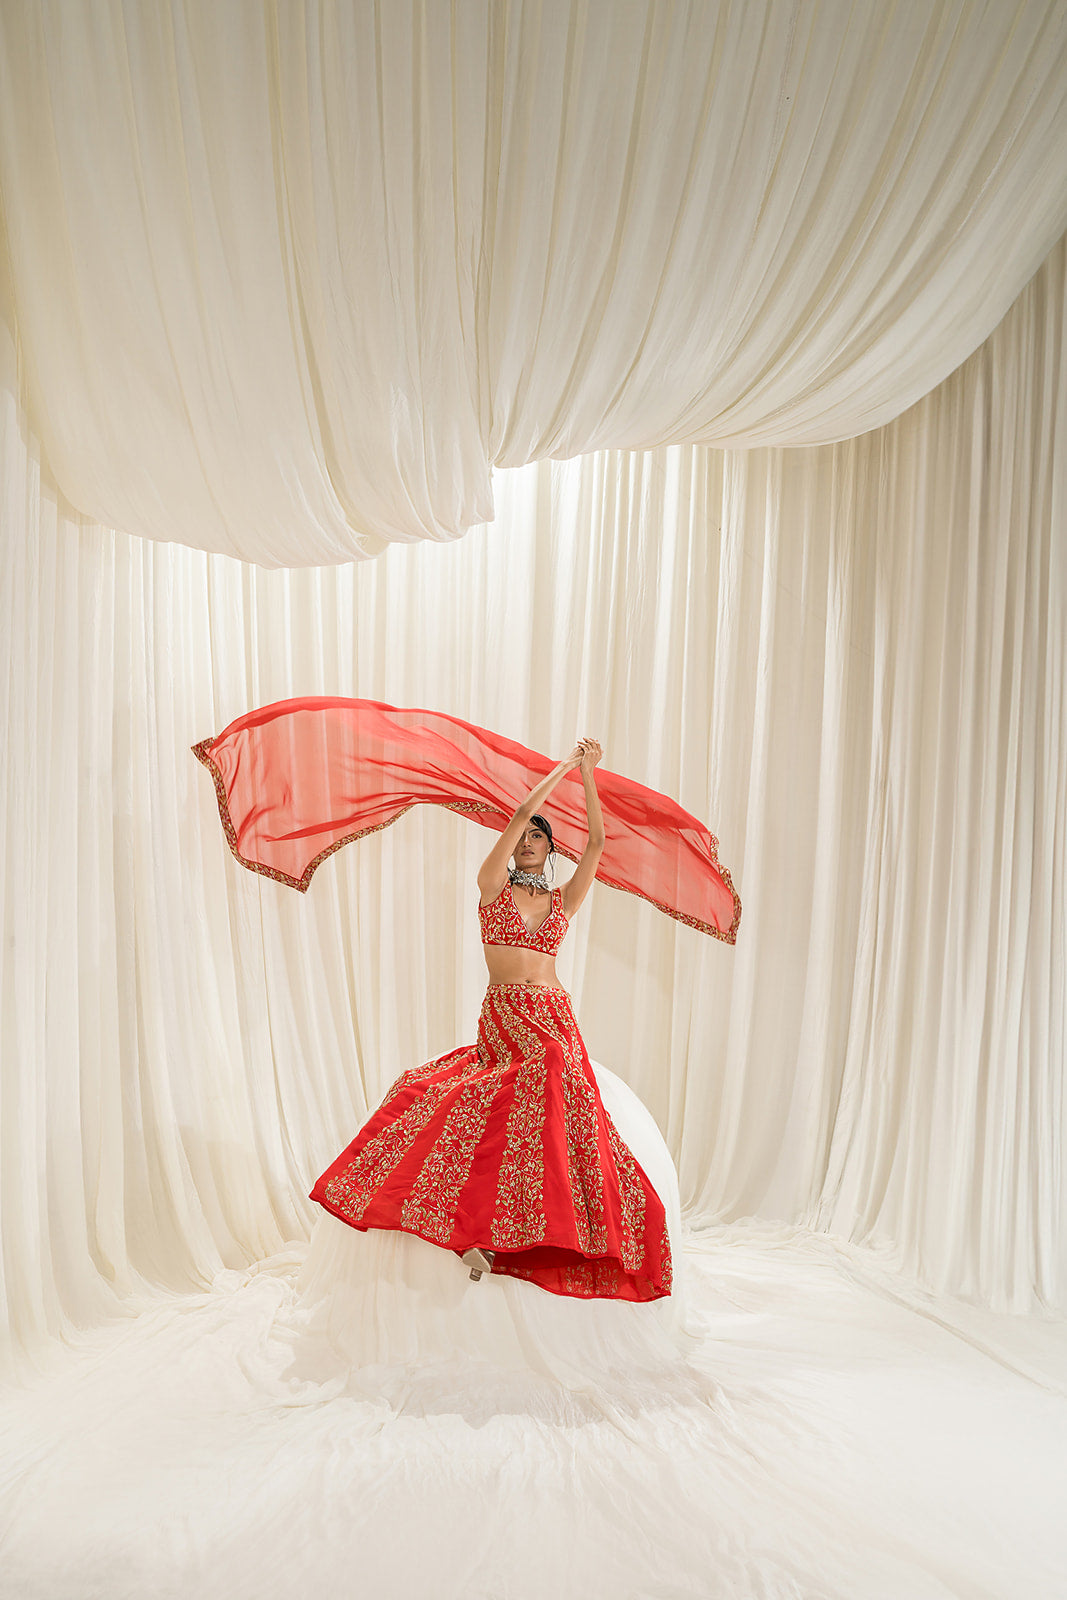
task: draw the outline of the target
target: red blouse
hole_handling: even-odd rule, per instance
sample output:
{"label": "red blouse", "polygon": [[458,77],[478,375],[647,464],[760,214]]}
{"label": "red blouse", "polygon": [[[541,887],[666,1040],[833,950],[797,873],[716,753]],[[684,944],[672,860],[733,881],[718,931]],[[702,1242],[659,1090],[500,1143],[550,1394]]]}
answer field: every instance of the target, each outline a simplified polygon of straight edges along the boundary
{"label": "red blouse", "polygon": [[555,956],[568,930],[569,921],[563,909],[561,891],[551,890],[551,906],[548,915],[535,931],[531,932],[519,912],[509,881],[495,900],[487,906],[480,904],[478,910],[483,944],[522,947]]}

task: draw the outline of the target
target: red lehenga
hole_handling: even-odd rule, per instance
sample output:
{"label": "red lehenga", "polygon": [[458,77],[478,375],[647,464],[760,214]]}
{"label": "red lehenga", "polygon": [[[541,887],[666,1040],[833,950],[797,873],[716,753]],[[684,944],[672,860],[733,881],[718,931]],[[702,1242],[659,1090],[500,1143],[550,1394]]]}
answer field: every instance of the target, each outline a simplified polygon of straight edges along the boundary
{"label": "red lehenga", "polygon": [[[672,1269],[664,1205],[602,1106],[588,1056],[567,992],[547,985],[490,984],[481,1007],[476,1042],[403,1073],[352,1143],[316,1181],[310,1197],[355,1229],[403,1229],[459,1254],[475,1246],[494,1252],[493,1273],[526,1279],[558,1295],[650,1301],[670,1294]],[[514,945],[555,954],[568,928],[561,895],[554,892],[548,918],[531,934],[516,907],[509,883],[490,907],[478,907],[484,943]]]}

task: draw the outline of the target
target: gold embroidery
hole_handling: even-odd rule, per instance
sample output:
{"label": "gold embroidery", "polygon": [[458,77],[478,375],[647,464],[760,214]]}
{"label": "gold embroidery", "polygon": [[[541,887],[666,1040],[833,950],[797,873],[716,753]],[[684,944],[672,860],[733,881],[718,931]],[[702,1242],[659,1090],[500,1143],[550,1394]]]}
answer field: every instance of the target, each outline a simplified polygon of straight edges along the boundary
{"label": "gold embroidery", "polygon": [[548,1004],[547,997],[554,992],[563,996],[564,991],[545,988],[546,1005],[537,1008],[537,1022],[558,1046],[562,1060],[561,1084],[563,1093],[564,1128],[568,1157],[568,1174],[576,1236],[581,1249],[592,1255],[602,1254],[608,1246],[604,1209],[604,1188],[597,1120],[598,1096],[584,1068],[584,1051],[568,996],[565,1004]]}
{"label": "gold embroidery", "polygon": [[413,1184],[401,1214],[402,1226],[441,1244],[447,1244],[455,1229],[457,1201],[468,1178],[475,1151],[510,1060],[502,1051],[491,1068],[485,1066],[479,1051],[479,1075],[462,1085],[443,1129]]}
{"label": "gold embroidery", "polygon": [[557,984],[539,982],[527,979],[511,982],[490,983],[487,987],[488,992],[499,990],[529,991],[542,989],[563,994],[570,1002],[571,998],[570,993]]}
{"label": "gold embroidery", "polygon": [[404,1157],[417,1135],[429,1121],[453,1087],[453,1083],[447,1080],[428,1085],[423,1094],[409,1105],[400,1116],[379,1131],[344,1170],[329,1180],[324,1191],[326,1199],[351,1222],[360,1221],[376,1191]]}
{"label": "gold embroidery", "polygon": [[645,1192],[634,1156],[619,1134],[608,1113],[604,1110],[608,1139],[618,1178],[620,1199],[622,1262],[628,1271],[635,1272],[641,1267],[645,1255],[644,1234],[646,1199]]}
{"label": "gold embroidery", "polygon": [[551,893],[552,902],[548,913],[535,930],[528,929],[515,902],[510,883],[506,883],[495,900],[487,906],[478,905],[478,912],[482,943],[489,945],[501,945],[533,949],[555,956],[568,930],[569,921],[563,908],[562,894],[554,889]]}
{"label": "gold embroidery", "polygon": [[601,1165],[597,1123],[597,1095],[583,1072],[580,1058],[575,1062],[567,1052],[563,1083],[565,1128],[571,1196],[578,1239],[582,1249],[593,1255],[601,1255],[608,1248],[603,1201],[604,1180]]}
{"label": "gold embroidery", "polygon": [[617,1262],[612,1259],[602,1258],[585,1261],[577,1261],[564,1269],[563,1278],[568,1293],[599,1297],[615,1297],[623,1281],[623,1275]]}
{"label": "gold embroidery", "polygon": [[673,1285],[673,1273],[672,1254],[667,1221],[665,1215],[661,1239],[661,1279],[663,1286],[667,1293],[671,1292]]}
{"label": "gold embroidery", "polygon": [[[436,801],[416,802],[402,808],[388,821],[355,831],[334,842],[313,858],[299,878],[243,856],[238,848],[237,835],[230,814],[224,777],[210,753],[217,740],[214,736],[193,745],[190,749],[211,775],[224,834],[233,857],[247,869],[306,893],[315,870],[331,855],[348,844],[392,825],[416,803],[438,804],[462,814],[474,816],[486,815],[501,818],[502,827],[508,821],[498,807],[483,802],[467,801],[440,802]],[[598,868],[596,880],[648,902],[668,916],[727,944],[735,945],[742,906],[728,870],[718,861],[718,840],[709,834],[711,846],[711,865],[729,890],[733,903],[733,916],[729,929],[724,930],[672,907],[647,894],[616,881]],[[557,853],[576,863],[581,859],[579,853],[556,843]]]}
{"label": "gold embroidery", "polygon": [[[671,1291],[672,1272],[665,1218],[658,1238],[662,1208],[599,1099],[569,998],[559,987],[518,984],[488,986],[480,1014],[477,1047],[464,1047],[401,1074],[382,1104],[389,1121],[325,1187],[324,1198],[343,1218],[358,1226],[382,1186],[428,1128],[434,1141],[407,1190],[398,1226],[444,1245],[473,1217],[485,1219],[485,1210],[464,1211],[463,1195],[497,1095],[506,1093],[508,1110],[492,1212],[482,1242],[502,1252],[496,1269],[580,1296],[649,1299]],[[571,1212],[549,1221],[545,1211],[545,1128],[548,1094],[561,1094]],[[560,1266],[524,1265],[523,1254],[548,1238],[563,1255]],[[612,1165],[617,1175],[619,1244],[608,1255],[608,1198]],[[410,1097],[402,1112],[389,1105],[399,1096]],[[489,1208],[484,1191],[472,1203]]]}
{"label": "gold embroidery", "polygon": [[506,820],[497,807],[482,802],[466,801],[414,802],[400,809],[386,821],[357,830],[333,842],[310,861],[299,878],[284,871],[245,857],[239,849],[237,835],[230,813],[224,777],[209,752],[218,740],[211,738],[192,745],[191,750],[211,774],[225,838],[233,856],[246,869],[292,887],[302,893],[307,891],[313,874],[324,861],[346,845],[389,827],[419,803],[431,803],[468,815],[488,814]]}
{"label": "gold embroidery", "polygon": [[471,1046],[462,1046],[447,1055],[408,1069],[397,1078],[383,1098],[382,1107],[386,1105],[398,1094],[408,1087],[425,1080],[461,1062],[464,1057],[472,1055]]}
{"label": "gold embroidery", "polygon": [[[522,1055],[515,1076],[512,1107],[508,1118],[505,1149],[499,1168],[496,1203],[491,1230],[493,1248],[514,1250],[542,1242],[547,1226],[544,1208],[544,1160],[541,1139],[546,1110],[547,1076],[544,1041],[526,1022],[519,997],[502,996],[498,987],[491,999],[488,993],[482,1015],[499,1011],[501,1024],[515,1039]],[[526,1005],[531,1004],[538,1024],[546,1020],[548,1003],[545,989],[532,993]]]}
{"label": "gold embroidery", "polygon": [[[627,1285],[627,1277],[616,1260],[607,1257],[584,1259],[576,1253],[572,1260],[559,1267],[562,1291],[569,1295],[590,1298],[619,1298],[621,1289]],[[507,1266],[509,1275],[536,1282],[542,1279],[542,1270],[537,1267],[524,1267],[521,1262]],[[641,1298],[649,1299],[658,1297],[653,1294],[642,1294]]]}

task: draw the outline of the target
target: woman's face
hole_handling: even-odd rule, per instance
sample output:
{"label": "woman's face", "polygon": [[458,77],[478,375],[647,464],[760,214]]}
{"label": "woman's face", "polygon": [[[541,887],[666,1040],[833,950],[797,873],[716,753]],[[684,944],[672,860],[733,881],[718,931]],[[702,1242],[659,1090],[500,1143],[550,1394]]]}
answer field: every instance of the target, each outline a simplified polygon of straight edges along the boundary
{"label": "woman's face", "polygon": [[517,869],[535,873],[543,871],[549,850],[549,842],[547,834],[536,823],[529,823],[515,846],[515,861]]}

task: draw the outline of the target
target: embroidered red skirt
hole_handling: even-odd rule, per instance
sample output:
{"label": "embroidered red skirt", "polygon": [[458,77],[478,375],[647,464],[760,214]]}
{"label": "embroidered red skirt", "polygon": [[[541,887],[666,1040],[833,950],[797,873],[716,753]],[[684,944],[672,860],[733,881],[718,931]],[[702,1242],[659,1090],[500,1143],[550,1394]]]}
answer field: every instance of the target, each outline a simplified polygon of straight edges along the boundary
{"label": "embroidered red skirt", "polygon": [[492,1272],[529,1280],[556,1294],[643,1301],[667,1296],[671,1287],[671,1255],[663,1204],[602,1105],[589,1059],[567,994],[561,989],[502,983],[488,988],[480,1015],[476,1042],[402,1074],[352,1143],[316,1182],[310,1196],[351,1227],[405,1230],[458,1253],[475,1246],[495,1252]]}

